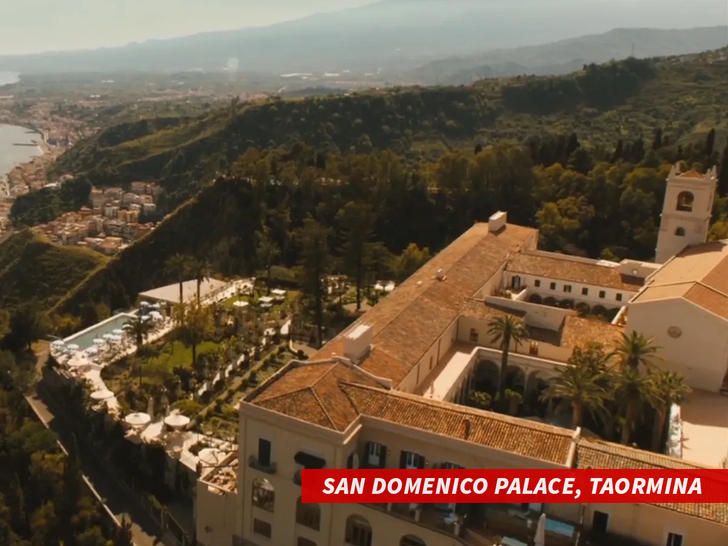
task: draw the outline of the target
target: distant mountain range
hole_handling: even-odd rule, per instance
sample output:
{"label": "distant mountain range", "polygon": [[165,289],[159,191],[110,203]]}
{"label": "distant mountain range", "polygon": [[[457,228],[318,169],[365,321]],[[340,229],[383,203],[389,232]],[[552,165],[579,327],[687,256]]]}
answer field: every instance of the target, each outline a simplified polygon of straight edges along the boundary
{"label": "distant mountain range", "polygon": [[[406,71],[438,59],[477,54],[491,50],[530,46],[627,27],[674,28],[704,27],[726,19],[726,0],[551,0],[383,0],[363,7],[318,15],[265,27],[207,33],[167,40],[151,40],[116,48],[0,57],[0,70],[27,73],[142,71],[158,71],[199,69],[216,70],[235,65],[238,70],[275,74],[313,71],[350,72]],[[478,64],[462,66],[464,70],[476,69]]]}
{"label": "distant mountain range", "polygon": [[422,83],[459,84],[468,84],[475,80],[491,77],[510,76],[525,74],[546,75],[566,74],[579,69],[585,64],[606,62],[634,56],[640,58],[689,54],[728,46],[728,26],[712,27],[672,30],[642,28],[638,29],[616,29],[602,34],[585,36],[542,45],[492,51],[478,55],[451,57],[431,62],[409,72],[408,76],[414,81]]}

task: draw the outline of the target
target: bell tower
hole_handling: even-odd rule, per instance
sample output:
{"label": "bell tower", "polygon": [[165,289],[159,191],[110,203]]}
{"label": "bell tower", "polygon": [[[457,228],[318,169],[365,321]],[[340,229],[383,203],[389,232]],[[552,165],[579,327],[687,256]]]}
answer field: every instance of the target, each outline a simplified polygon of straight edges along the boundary
{"label": "bell tower", "polygon": [[715,166],[704,175],[692,170],[681,174],[679,165],[674,165],[668,177],[657,242],[655,263],[662,264],[689,246],[706,242],[714,200],[717,178]]}

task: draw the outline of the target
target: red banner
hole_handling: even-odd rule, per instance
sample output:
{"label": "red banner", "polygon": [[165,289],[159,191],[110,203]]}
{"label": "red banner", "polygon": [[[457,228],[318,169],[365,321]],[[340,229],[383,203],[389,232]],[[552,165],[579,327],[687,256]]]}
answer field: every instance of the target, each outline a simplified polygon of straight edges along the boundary
{"label": "red banner", "polygon": [[318,470],[304,469],[302,475],[302,501],[321,503],[457,503],[465,502],[484,503],[531,503],[723,503],[728,502],[728,472],[723,470],[337,470]]}

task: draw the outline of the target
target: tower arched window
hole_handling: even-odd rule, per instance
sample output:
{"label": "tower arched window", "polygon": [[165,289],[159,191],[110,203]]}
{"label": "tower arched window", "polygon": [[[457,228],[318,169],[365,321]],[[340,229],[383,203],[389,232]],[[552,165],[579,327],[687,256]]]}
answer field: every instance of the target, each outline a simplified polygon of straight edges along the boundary
{"label": "tower arched window", "polygon": [[682,227],[677,227],[675,231],[675,235],[680,237],[684,237],[686,233],[684,228]]}
{"label": "tower arched window", "polygon": [[687,191],[683,191],[678,194],[677,203],[676,207],[678,211],[683,211],[690,212],[693,210],[694,198],[694,193]]}

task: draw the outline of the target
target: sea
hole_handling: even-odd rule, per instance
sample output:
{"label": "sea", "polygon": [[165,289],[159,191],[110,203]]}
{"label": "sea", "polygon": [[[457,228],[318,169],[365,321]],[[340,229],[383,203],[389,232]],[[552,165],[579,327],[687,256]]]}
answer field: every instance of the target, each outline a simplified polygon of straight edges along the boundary
{"label": "sea", "polygon": [[15,166],[29,161],[34,157],[41,155],[42,151],[40,147],[33,142],[40,142],[41,135],[23,127],[7,125],[0,125],[0,179],[3,179]]}
{"label": "sea", "polygon": [[[30,160],[34,157],[42,154],[42,152],[39,146],[33,145],[33,141],[40,142],[40,135],[22,127],[6,125],[0,124],[0,180],[16,166]],[[0,95],[4,94],[1,86],[16,83],[19,79],[19,74],[10,72],[4,72],[0,71]],[[2,192],[2,186],[0,186],[0,192]]]}

